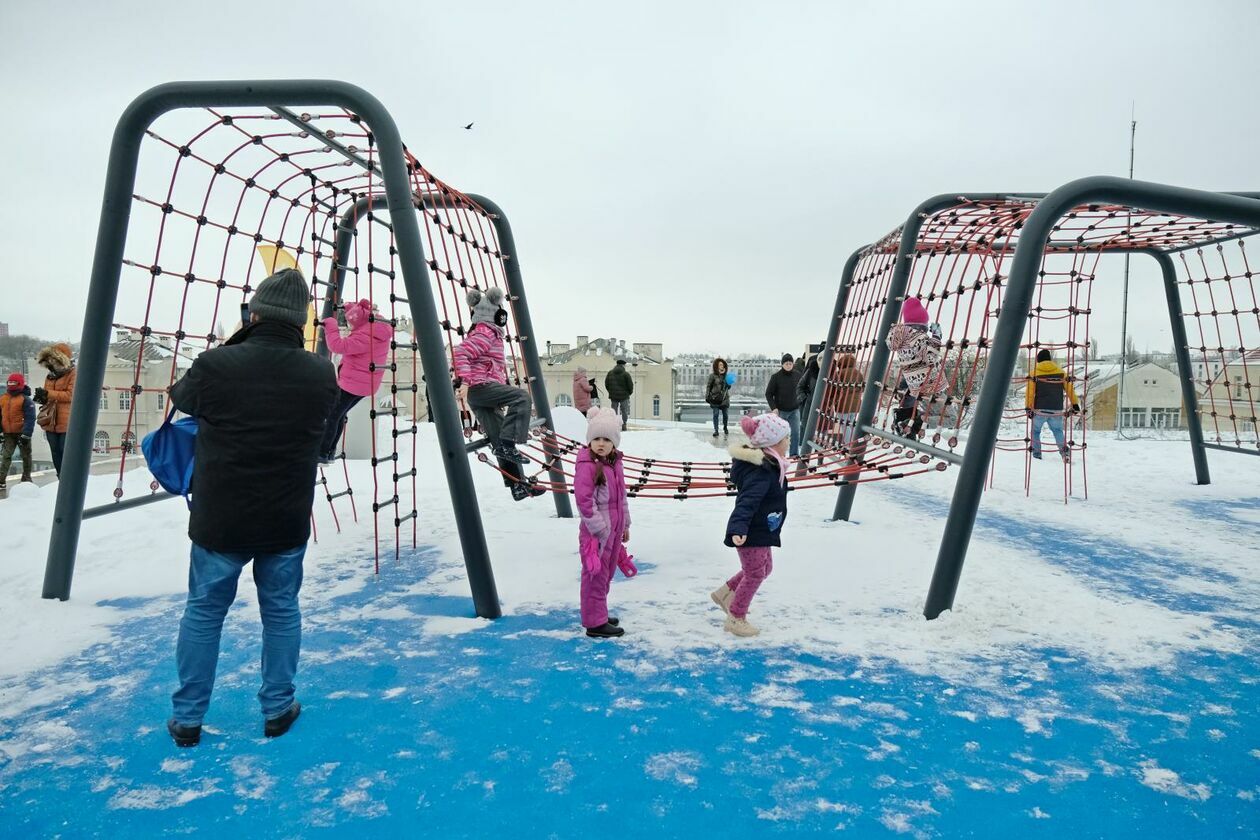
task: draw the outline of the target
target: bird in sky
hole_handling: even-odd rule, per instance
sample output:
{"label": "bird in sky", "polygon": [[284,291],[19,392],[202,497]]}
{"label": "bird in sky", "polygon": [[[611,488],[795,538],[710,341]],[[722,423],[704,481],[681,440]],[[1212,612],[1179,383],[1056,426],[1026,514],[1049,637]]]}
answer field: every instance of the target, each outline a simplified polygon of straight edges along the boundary
{"label": "bird in sky", "polygon": [[471,122],[463,127],[466,130],[470,130],[473,126],[474,122]]}

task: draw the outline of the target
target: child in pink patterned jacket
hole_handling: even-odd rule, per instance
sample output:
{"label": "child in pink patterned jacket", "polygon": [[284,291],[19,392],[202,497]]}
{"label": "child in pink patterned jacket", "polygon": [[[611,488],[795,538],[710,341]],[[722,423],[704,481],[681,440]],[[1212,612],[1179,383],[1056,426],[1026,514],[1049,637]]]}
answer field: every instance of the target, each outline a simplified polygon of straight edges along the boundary
{"label": "child in pink patterned jacket", "polygon": [[323,323],[325,341],[330,353],[341,355],[338,370],[339,397],[326,421],[320,453],[321,463],[331,464],[336,456],[336,448],[350,410],[363,398],[374,396],[382,381],[391,350],[393,331],[391,324],[381,318],[369,300],[363,299],[345,306],[345,319],[351,330],[349,335],[342,338],[336,318],[326,318]]}
{"label": "child in pink patterned jacket", "polygon": [[615,566],[628,578],[638,572],[624,546],[629,540],[630,519],[622,458],[617,449],[621,438],[620,415],[608,409],[592,408],[588,414],[587,446],[578,453],[574,482],[575,495],[581,519],[579,530],[579,546],[582,565],[581,578],[581,620],[588,636],[595,638],[619,637],[625,632],[617,619],[608,615],[607,598]]}
{"label": "child in pink patterned jacket", "polygon": [[925,307],[917,298],[908,297],[902,306],[902,323],[894,325],[889,332],[886,344],[895,355],[900,367],[900,382],[897,390],[903,393],[900,402],[894,413],[894,430],[899,434],[916,439],[923,425],[923,414],[919,406],[920,398],[931,398],[945,388],[939,325],[929,325],[930,317]]}

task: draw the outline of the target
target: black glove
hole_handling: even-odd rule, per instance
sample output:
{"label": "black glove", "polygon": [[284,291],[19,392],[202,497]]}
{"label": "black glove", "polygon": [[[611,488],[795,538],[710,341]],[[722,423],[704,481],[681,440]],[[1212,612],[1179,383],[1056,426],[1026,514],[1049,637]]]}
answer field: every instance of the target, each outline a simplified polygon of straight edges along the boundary
{"label": "black glove", "polygon": [[45,404],[47,401],[47,392],[43,387],[38,387],[34,390],[33,401],[38,404]]}
{"label": "black glove", "polygon": [[1079,404],[1073,403],[1071,407],[1071,414],[1077,414],[1081,413],[1081,409]]}
{"label": "black glove", "polygon": [[1032,419],[1035,413],[1034,409],[1030,408],[1027,408],[1025,413],[1026,413],[1027,418]]}

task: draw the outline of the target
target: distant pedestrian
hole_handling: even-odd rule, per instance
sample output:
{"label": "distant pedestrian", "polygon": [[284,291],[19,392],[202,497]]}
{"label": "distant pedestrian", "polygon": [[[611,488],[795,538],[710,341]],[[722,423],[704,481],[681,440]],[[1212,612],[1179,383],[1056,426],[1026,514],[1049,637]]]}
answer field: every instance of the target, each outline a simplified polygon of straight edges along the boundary
{"label": "distant pedestrian", "polygon": [[239,576],[252,561],[262,625],[261,689],[259,695],[266,738],[285,734],[301,712],[294,683],[300,653],[301,623],[298,595],[302,583],[320,443],[339,390],[333,366],[304,348],[304,332],[310,295],[300,271],[285,268],[260,282],[249,304],[249,323],[219,347],[203,352],[170,391],[172,406],[198,421],[188,532],[192,542],[187,603],[180,625],[176,656],[180,685],[172,696],[174,713],[166,728],[178,746],[196,746],[211,698],[219,656],[223,621],[236,596]]}
{"label": "distant pedestrian", "polygon": [[754,595],[772,570],[772,547],[781,546],[781,530],[787,515],[787,451],[790,428],[781,415],[743,416],[740,425],[750,442],[732,446],[731,480],[737,491],[735,507],[729,518],[724,545],[736,547],[742,569],[711,594],[711,598],[727,615],[723,629],[743,638],[761,632],[746,619]]}
{"label": "distant pedestrian", "polygon": [[622,430],[626,430],[630,409],[630,399],[634,390],[633,380],[626,368],[626,359],[617,359],[614,368],[608,372],[605,378],[605,388],[613,411],[619,413],[622,419]]}
{"label": "distant pedestrian", "polygon": [[850,353],[842,353],[835,358],[835,384],[837,392],[833,409],[835,413],[835,421],[839,426],[839,436],[845,446],[854,439],[856,428],[856,419],[863,396],[864,377],[858,369],[854,355]]}
{"label": "distant pedestrian", "polygon": [[781,368],[770,377],[765,394],[767,402],[772,412],[786,420],[790,428],[790,458],[799,456],[800,430],[800,406],[798,392],[801,373],[792,354],[786,353],[782,356]]}
{"label": "distant pedestrian", "polygon": [[3,448],[0,457],[0,490],[5,490],[14,452],[19,450],[22,463],[21,482],[32,482],[32,454],[31,439],[36,422],[36,407],[24,377],[19,371],[9,374],[6,390],[0,396],[0,424],[3,434]]}
{"label": "distant pedestrian", "polygon": [[59,478],[63,459],[66,435],[70,424],[73,393],[77,376],[77,370],[73,363],[71,347],[65,343],[59,343],[42,349],[36,357],[37,364],[45,367],[49,372],[45,379],[44,387],[35,389],[33,401],[40,406],[37,416],[37,423],[45,432],[48,442],[55,471]]}
{"label": "distant pedestrian", "polygon": [[723,436],[728,436],[728,427],[731,384],[728,380],[728,366],[726,361],[720,357],[714,359],[712,363],[712,371],[706,384],[705,395],[706,402],[712,407],[713,437],[717,438],[719,434],[719,414],[721,418],[721,432]]}
{"label": "distant pedestrian", "polygon": [[1065,395],[1072,415],[1080,413],[1080,405],[1072,383],[1064,371],[1054,360],[1050,350],[1044,348],[1038,352],[1036,365],[1026,387],[1026,414],[1032,422],[1031,446],[1032,458],[1042,460],[1041,434],[1046,426],[1050,428],[1060,454],[1065,462],[1069,461],[1071,452],[1064,437]]}
{"label": "distant pedestrian", "polygon": [[377,310],[368,299],[348,304],[344,309],[345,319],[350,329],[350,335],[342,337],[337,320],[331,317],[324,320],[323,326],[325,342],[330,353],[342,355],[337,368],[340,393],[327,419],[321,444],[320,463],[329,464],[335,460],[348,413],[360,401],[366,397],[374,397],[383,380],[393,343],[393,327],[386,321],[381,319]]}
{"label": "distant pedestrian", "polygon": [[621,437],[618,415],[611,410],[595,408],[590,411],[586,438],[587,444],[577,455],[574,482],[574,492],[581,519],[579,527],[579,544],[581,563],[581,620],[588,636],[596,638],[619,637],[625,633],[618,620],[608,614],[607,597],[615,569],[620,568],[628,578],[638,573],[625,547],[630,538],[630,518],[622,455],[617,449]]}
{"label": "distant pedestrian", "polygon": [[585,367],[578,367],[572,378],[572,392],[573,406],[584,415],[591,409],[594,387],[594,380],[590,378],[589,373]]}

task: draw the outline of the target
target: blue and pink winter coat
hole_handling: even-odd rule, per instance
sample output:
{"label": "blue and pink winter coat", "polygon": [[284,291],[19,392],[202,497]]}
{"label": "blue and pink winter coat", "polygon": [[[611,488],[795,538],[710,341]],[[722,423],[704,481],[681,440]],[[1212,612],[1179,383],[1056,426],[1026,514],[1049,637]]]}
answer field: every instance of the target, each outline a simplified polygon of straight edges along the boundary
{"label": "blue and pink winter coat", "polygon": [[338,386],[348,394],[364,397],[372,397],[381,385],[391,350],[393,328],[387,320],[370,318],[370,304],[365,301],[346,306],[346,319],[351,328],[350,334],[342,338],[336,319],[330,318],[324,320],[325,340],[330,352],[342,356],[338,369]]}
{"label": "blue and pink winter coat", "polygon": [[577,455],[574,482],[575,496],[581,520],[579,531],[579,545],[584,563],[591,554],[595,554],[606,564],[611,556],[615,559],[622,547],[621,538],[631,524],[622,457],[618,452],[612,464],[602,463],[604,483],[596,486],[595,479],[597,466],[596,459],[589,447],[583,447]]}
{"label": "blue and pink winter coat", "polygon": [[488,383],[502,384],[507,382],[507,373],[502,329],[492,324],[481,322],[474,325],[459,346],[455,348],[452,355],[454,371],[462,383],[470,387]]}

